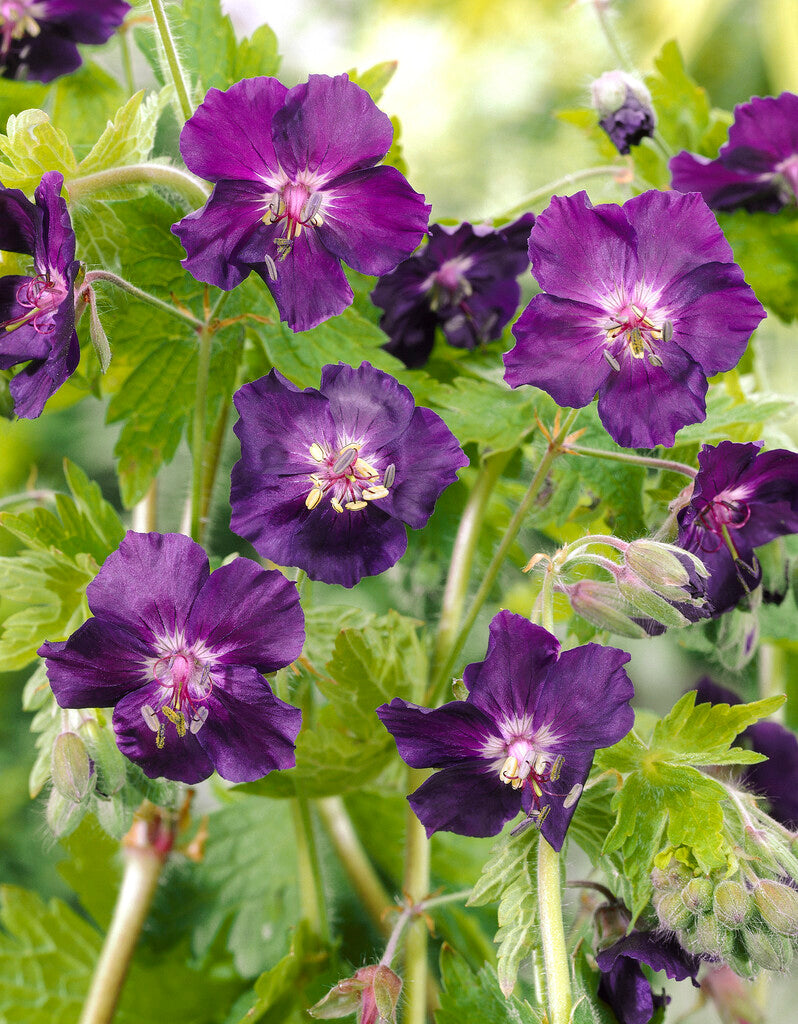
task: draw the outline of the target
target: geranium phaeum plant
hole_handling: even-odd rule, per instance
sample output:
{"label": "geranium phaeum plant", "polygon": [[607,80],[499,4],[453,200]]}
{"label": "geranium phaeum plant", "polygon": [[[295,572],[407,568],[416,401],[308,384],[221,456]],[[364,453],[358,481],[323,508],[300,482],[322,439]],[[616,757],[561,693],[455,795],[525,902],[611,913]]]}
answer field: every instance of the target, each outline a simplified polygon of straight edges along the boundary
{"label": "geranium phaeum plant", "polygon": [[470,349],[498,337],[516,312],[520,299],[520,287],[515,279],[528,268],[527,240],[535,215],[527,214],[499,229],[465,223],[456,228],[431,224],[427,245],[421,251],[401,263],[395,270],[381,278],[371,295],[374,304],[384,310],[379,324],[391,340],[384,347],[411,368],[424,365],[432,351],[436,328],[440,326],[448,343],[456,347]]}
{"label": "geranium phaeum plant", "polygon": [[699,192],[712,209],[723,210],[745,209],[751,212],[760,211],[775,212],[787,205],[795,205],[798,192],[798,95],[784,91],[779,97],[754,97],[748,102],[735,107],[733,123],[729,130],[728,141],[722,146],[716,160],[684,151],[671,159],[670,164],[673,188],[683,192]]}
{"label": "geranium phaeum plant", "polygon": [[778,537],[798,532],[798,454],[782,449],[761,452],[761,443],[739,443],[724,441],[717,445],[703,445],[698,455],[699,469],[688,501],[678,514],[679,531],[677,541],[680,546],[700,557],[710,573],[706,583],[708,601],[715,615],[728,611],[761,582],[762,572],[754,549]]}
{"label": "geranium phaeum plant", "polygon": [[76,369],[81,354],[75,329],[74,284],[80,265],[75,259],[76,240],[65,200],[61,198],[62,174],[47,171],[35,192],[35,204],[30,202],[20,190],[0,187],[0,250],[33,256],[33,273],[29,275],[9,275],[0,279],[0,369],[5,370],[26,363],[9,384],[15,413],[26,419],[40,416],[46,402]]}
{"label": "geranium phaeum plant", "polygon": [[316,75],[290,90],[273,78],[253,78],[238,83],[223,93],[213,88],[182,130],[180,145],[188,169],[215,184],[206,206],[173,226],[188,255],[183,264],[197,279],[230,290],[254,271],[267,283],[283,319],[293,331],[304,331],[343,311],[354,298],[340,263],[365,274],[384,275],[413,252],[426,230],[430,209],[396,168],[379,164],[391,146],[393,127],[366,92],[345,76]]}
{"label": "geranium phaeum plant", "polygon": [[304,619],[294,585],[275,570],[265,570],[247,559],[238,558],[211,573],[207,556],[199,545],[181,534],[128,533],[119,548],[106,561],[86,592],[93,616],[64,642],[45,642],[40,649],[56,699],[64,708],[113,707],[113,725],[120,750],[148,774],[193,784],[207,778],[214,770],[232,782],[251,781],[294,764],[294,744],[301,722],[301,712],[276,697],[261,674],[273,672],[299,657],[304,641]]}
{"label": "geranium phaeum plant", "polygon": [[83,63],[77,44],[104,44],[121,24],[131,5],[123,0],[0,0],[0,74],[7,78],[25,78],[46,83],[75,70]]}
{"label": "geranium phaeum plant", "polygon": [[407,799],[429,835],[441,830],[472,836],[496,835],[506,823],[524,811],[555,850],[560,850],[597,748],[613,745],[633,727],[632,685],[623,667],[631,657],[624,651],[592,644],[563,652],[553,634],[518,615],[503,610],[492,620],[486,660],[466,666],[463,678],[469,697],[432,710],[397,698],[377,709],[381,720],[396,741],[400,756],[412,767],[440,769]]}
{"label": "geranium phaeum plant", "polygon": [[323,367],[320,389],[298,389],[276,371],[236,392],[235,403],[241,417],[234,427],[241,442],[242,457],[232,470],[231,529],[252,542],[258,553],[281,565],[298,566],[311,578],[352,587],[364,576],[381,573],[399,561],[407,546],[406,525],[418,530],[426,524],[442,491],[456,479],[456,472],[469,463],[450,430],[436,413],[415,405],[411,392],[387,374],[364,362],[358,369],[341,364]]}
{"label": "geranium phaeum plant", "polygon": [[620,153],[624,155],[629,154],[632,146],[638,145],[644,138],[653,136],[656,122],[651,96],[642,81],[620,70],[607,71],[591,84],[591,96],[593,104],[600,116],[599,125],[607,134]]}
{"label": "geranium phaeum plant", "polygon": [[513,327],[517,345],[505,356],[505,379],[513,388],[529,383],[547,392],[562,406],[583,407],[599,392],[598,411],[605,429],[623,447],[671,446],[679,427],[704,420],[707,377],[734,368],[745,350],[750,335],[766,314],[747,283],[711,211],[699,196],[650,191],[619,205],[593,206],[585,193],[555,199],[537,219],[528,240],[532,272],[544,292],[534,297]]}

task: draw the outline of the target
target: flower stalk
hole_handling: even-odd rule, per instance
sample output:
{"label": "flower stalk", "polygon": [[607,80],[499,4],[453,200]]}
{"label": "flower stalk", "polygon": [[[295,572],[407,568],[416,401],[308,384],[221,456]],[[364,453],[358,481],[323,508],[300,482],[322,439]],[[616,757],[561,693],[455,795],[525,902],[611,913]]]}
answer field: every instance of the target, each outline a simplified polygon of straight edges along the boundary
{"label": "flower stalk", "polygon": [[164,8],[163,0],[150,0],[157,30],[164,52],[184,120],[188,120],[194,112],[189,93],[189,85],[178,54],[174,39]]}
{"label": "flower stalk", "polygon": [[[425,1024],[427,1017],[427,994],[429,981],[428,960],[428,933],[424,919],[417,919],[408,930],[405,949],[405,976],[407,1000],[403,1024]],[[423,826],[410,807],[407,813],[407,824],[405,846],[405,869],[403,888],[412,904],[421,903],[429,891],[430,879],[430,844]],[[412,792],[426,777],[427,771],[410,768],[408,772],[408,792]]]}
{"label": "flower stalk", "polygon": [[203,514],[203,492],[210,494],[212,483],[205,480],[205,434],[207,406],[207,395],[209,379],[211,350],[213,332],[209,325],[203,325],[198,332],[199,343],[195,401],[192,435],[192,475],[190,536],[200,544],[207,524],[207,516]]}
{"label": "flower stalk", "polygon": [[575,444],[571,444],[568,451],[576,454],[648,467],[682,474],[693,479],[697,475],[698,469],[677,461],[619,451],[592,448]]}
{"label": "flower stalk", "polygon": [[300,897],[303,917],[307,919],[314,934],[327,946],[330,942],[330,933],[322,875],[309,803],[306,797],[299,795],[291,801],[295,829]]}
{"label": "flower stalk", "polygon": [[107,282],[124,291],[140,301],[150,305],[176,318],[198,330],[205,326],[203,322],[185,310],[164,301],[144,290],[139,288],[118,275],[104,270],[96,270],[87,273],[76,299],[80,299],[96,281],[102,281]]}
{"label": "flower stalk", "polygon": [[70,200],[74,202],[84,201],[98,193],[111,189],[142,185],[160,185],[181,195],[191,207],[204,204],[208,197],[210,190],[195,176],[179,168],[159,163],[144,163],[106,169],[70,180],[66,185]]}
{"label": "flower stalk", "polygon": [[568,959],[563,926],[560,880],[560,856],[541,835],[539,844],[537,876],[538,884],[538,906],[546,985],[549,1024],[569,1024],[572,1002]]}

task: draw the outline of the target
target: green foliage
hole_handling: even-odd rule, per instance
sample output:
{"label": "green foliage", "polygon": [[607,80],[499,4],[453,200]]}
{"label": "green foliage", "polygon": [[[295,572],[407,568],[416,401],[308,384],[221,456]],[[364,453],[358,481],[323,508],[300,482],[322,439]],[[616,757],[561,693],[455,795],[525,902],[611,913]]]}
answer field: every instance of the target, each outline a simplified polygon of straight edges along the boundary
{"label": "green foliage", "polygon": [[375,103],[379,102],[385,89],[393,77],[398,67],[397,61],[386,61],[377,64],[359,74],[354,68],[348,72],[349,78],[358,85],[369,93]]}
{"label": "green foliage", "polygon": [[60,171],[66,179],[77,174],[77,162],[66,134],[52,124],[45,111],[30,109],[9,117],[5,135],[0,135],[0,152],[6,159],[0,163],[0,178],[5,186],[18,188],[30,194],[46,171]]}
{"label": "green foliage", "polygon": [[152,94],[146,98],[142,89],[129,99],[116,113],[78,168],[80,175],[88,175],[107,168],[137,163],[147,159],[152,149],[158,120],[166,101],[167,90],[162,90],[160,94]]}
{"label": "green foliage", "polygon": [[[127,94],[116,80],[92,60],[84,60],[83,65],[71,74],[56,79],[51,85],[49,96],[53,123],[66,133],[77,155],[81,154],[92,146],[100,136],[108,121],[114,119],[119,109],[125,105]],[[35,102],[28,102],[25,107],[44,106],[43,98]]]}
{"label": "green foliage", "polygon": [[746,279],[762,303],[785,321],[790,322],[798,315],[796,296],[798,292],[798,211],[786,207],[776,215],[764,213],[751,214],[746,211],[738,211],[731,213],[718,213],[718,220],[733,250],[735,259],[744,271]]}
{"label": "green foliage", "polygon": [[544,1015],[513,995],[505,996],[501,991],[498,978],[491,968],[486,966],[475,974],[461,955],[447,945],[441,950],[440,965],[443,988],[440,997],[440,1005],[435,1014],[435,1024],[463,1024],[477,1021],[484,1024],[542,1024]]}
{"label": "green foliage", "polygon": [[600,976],[599,971],[591,967],[587,959],[584,946],[581,942],[573,952],[571,959],[573,1006],[571,1024],[616,1024],[616,1018],[611,1008],[598,997],[597,992]]}
{"label": "green foliage", "polygon": [[633,891],[633,915],[639,914],[652,894],[650,874],[655,856],[668,846],[687,848],[700,868],[707,872],[724,866],[733,854],[724,830],[723,804],[727,792],[721,783],[697,770],[708,765],[753,764],[763,758],[754,752],[730,745],[739,733],[760,718],[773,712],[784,702],[780,696],[744,705],[695,705],[695,690],[684,695],[665,718],[657,722],[647,743],[634,730],[612,748],[597,752],[596,766],[625,775],[624,783],[611,802],[617,818],[604,846],[604,853],[622,852],[625,876]]}
{"label": "green foliage", "polygon": [[693,442],[716,443],[725,439],[741,443],[761,439],[764,427],[785,418],[794,407],[794,403],[783,397],[753,393],[733,395],[721,384],[712,384],[709,389],[707,401],[707,416],[704,422],[683,427],[677,434],[678,446]]}
{"label": "green foliage", "polygon": [[498,901],[498,929],[495,939],[498,946],[498,979],[501,991],[509,997],[515,986],[521,961],[532,952],[538,937],[536,926],[537,894],[537,862],[539,835],[535,827],[529,827],[517,835],[504,837],[495,845],[467,904],[477,906]]}

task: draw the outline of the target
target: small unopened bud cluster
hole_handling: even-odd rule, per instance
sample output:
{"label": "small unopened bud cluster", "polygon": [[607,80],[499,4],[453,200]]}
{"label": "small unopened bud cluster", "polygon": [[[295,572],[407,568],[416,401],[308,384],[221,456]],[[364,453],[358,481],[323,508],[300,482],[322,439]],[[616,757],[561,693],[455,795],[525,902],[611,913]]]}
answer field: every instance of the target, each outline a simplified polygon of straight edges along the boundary
{"label": "small unopened bud cluster", "polygon": [[741,977],[754,977],[761,969],[783,972],[790,966],[798,945],[798,892],[789,878],[757,878],[750,873],[733,877],[697,875],[673,858],[665,869],[654,868],[652,880],[655,889],[654,906],[662,927],[674,933],[684,948],[694,954],[725,963]]}

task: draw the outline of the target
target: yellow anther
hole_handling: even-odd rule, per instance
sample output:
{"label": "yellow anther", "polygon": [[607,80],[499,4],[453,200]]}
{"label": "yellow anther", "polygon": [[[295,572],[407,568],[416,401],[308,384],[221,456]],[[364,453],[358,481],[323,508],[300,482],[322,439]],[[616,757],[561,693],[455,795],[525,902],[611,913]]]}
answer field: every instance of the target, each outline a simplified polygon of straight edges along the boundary
{"label": "yellow anther", "polygon": [[163,722],[159,723],[159,724],[156,736],[156,745],[158,749],[163,749],[165,744],[165,726]]}
{"label": "yellow anther", "polygon": [[262,218],[262,222],[267,225],[273,223],[275,219],[275,215],[273,211],[270,206],[265,213]]}
{"label": "yellow anther", "polygon": [[324,452],[322,448],[318,443],[315,442],[310,445],[309,452],[312,459],[320,464],[324,459]]}
{"label": "yellow anther", "polygon": [[638,328],[633,328],[630,333],[630,347],[632,355],[636,358],[643,358],[645,348],[643,336],[641,332]]}
{"label": "yellow anther", "polygon": [[368,463],[362,459],[358,459],[354,466],[355,471],[361,476],[369,479],[374,478],[379,476],[378,471]]}
{"label": "yellow anther", "polygon": [[531,782],[532,787],[535,794],[539,799],[542,795],[542,790],[536,780],[533,778]]}
{"label": "yellow anther", "polygon": [[362,492],[362,497],[368,501],[381,499],[388,496],[390,493],[387,488],[381,485],[375,485],[365,488]]}
{"label": "yellow anther", "polygon": [[323,495],[322,489],[315,485],[308,494],[305,500],[305,506],[310,510],[314,509],[319,503]]}
{"label": "yellow anther", "polygon": [[515,785],[515,781],[522,782],[518,777],[518,760],[513,756],[508,756],[501,770],[500,775],[501,781],[507,784],[513,784],[513,788],[519,788]]}
{"label": "yellow anther", "polygon": [[350,501],[345,504],[345,508],[352,511],[357,511],[367,507],[367,501]]}
{"label": "yellow anther", "polygon": [[334,510],[338,513],[343,513],[344,509],[340,502],[337,498],[331,498],[331,504]]}
{"label": "yellow anther", "polygon": [[179,738],[185,737],[187,729],[186,722],[184,715],[170,706],[164,705],[161,709],[165,717],[175,725]]}
{"label": "yellow anther", "polygon": [[549,776],[551,781],[557,781],[560,776],[564,762],[564,756],[559,755],[552,766]]}

